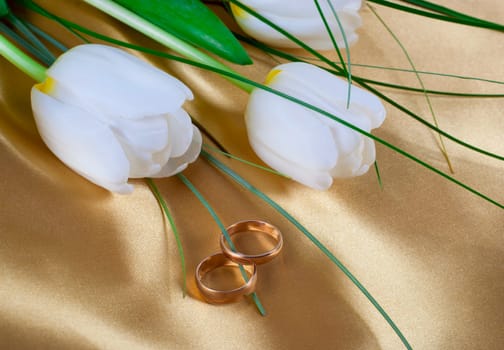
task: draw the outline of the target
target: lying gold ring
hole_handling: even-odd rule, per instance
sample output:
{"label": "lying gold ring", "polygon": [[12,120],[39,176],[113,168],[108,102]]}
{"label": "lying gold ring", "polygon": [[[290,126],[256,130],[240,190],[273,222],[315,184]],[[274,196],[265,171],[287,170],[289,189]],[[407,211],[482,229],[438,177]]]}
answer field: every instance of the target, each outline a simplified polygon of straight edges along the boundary
{"label": "lying gold ring", "polygon": [[274,238],[277,242],[276,246],[270,250],[259,254],[245,254],[232,250],[225,239],[224,235],[221,235],[220,246],[225,256],[226,256],[231,260],[237,263],[242,264],[253,263],[257,265],[269,262],[279,254],[283,245],[283,238],[281,232],[274,226],[265,222],[257,220],[249,220],[235,223],[227,228],[227,231],[230,237],[239,232],[262,232]]}
{"label": "lying gold ring", "polygon": [[217,304],[228,303],[236,301],[242,296],[253,293],[255,290],[257,278],[256,269],[256,265],[249,262],[245,265],[242,266],[248,274],[248,280],[241,286],[237,288],[228,290],[219,290],[211,288],[204,284],[203,279],[206,274],[222,266],[227,266],[238,267],[238,264],[230,260],[222,253],[217,253],[207,257],[200,262],[196,269],[195,276],[197,285],[203,296],[207,302]]}

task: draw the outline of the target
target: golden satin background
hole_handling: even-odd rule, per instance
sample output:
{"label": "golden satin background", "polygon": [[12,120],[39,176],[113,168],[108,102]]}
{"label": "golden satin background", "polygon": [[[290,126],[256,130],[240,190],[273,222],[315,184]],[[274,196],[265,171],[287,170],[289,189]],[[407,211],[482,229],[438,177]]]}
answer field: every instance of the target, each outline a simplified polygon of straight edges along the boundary
{"label": "golden satin background", "polygon": [[[194,268],[202,258],[218,250],[219,229],[206,210],[178,178],[155,180],[172,211],[181,236],[187,260],[188,296],[183,299],[181,266],[173,234],[148,186],[138,179],[132,196],[113,195],[77,176],[50,153],[38,136],[31,112],[29,94],[33,81],[1,58],[0,157],[0,348],[10,349],[402,349],[401,342],[377,311],[345,276],[315,246],[280,215],[200,158],[184,173],[209,200],[226,226],[242,219],[264,219],[281,228],[286,243],[280,257],[259,269],[258,293],[269,315],[262,318],[249,298],[231,305],[213,306],[202,301],[193,283]],[[349,268],[377,299],[416,349],[500,349],[504,341],[503,285],[503,211],[382,146],[376,147],[384,188],[380,191],[374,171],[355,179],[336,181],[329,192],[317,192],[231,160],[224,161],[286,208],[313,233]],[[504,80],[504,44],[502,33],[439,22],[378,7],[380,13],[407,48],[418,69]],[[242,114],[248,95],[214,74],[151,56],[141,56],[178,77],[193,89],[196,99],[186,105],[191,114],[236,155],[260,163],[248,145]],[[430,96],[442,128],[468,142],[499,154],[504,154],[504,100]],[[434,134],[388,104],[388,119],[375,134],[447,171]],[[504,203],[502,163],[445,141],[458,179]],[[359,42],[351,49],[352,62],[410,68],[402,52],[368,8],[363,8]],[[45,1],[39,2],[62,16],[119,39],[161,49],[158,45],[80,1]],[[441,3],[499,23],[504,17],[504,1],[445,1]],[[423,76],[427,88],[502,93],[502,86],[480,82]],[[355,74],[418,86],[413,74],[353,67]],[[429,120],[428,107],[422,95],[380,89]],[[270,57],[250,49],[256,65],[238,69],[259,82],[275,63]],[[31,13],[25,15],[72,47],[80,41],[60,27]]]}

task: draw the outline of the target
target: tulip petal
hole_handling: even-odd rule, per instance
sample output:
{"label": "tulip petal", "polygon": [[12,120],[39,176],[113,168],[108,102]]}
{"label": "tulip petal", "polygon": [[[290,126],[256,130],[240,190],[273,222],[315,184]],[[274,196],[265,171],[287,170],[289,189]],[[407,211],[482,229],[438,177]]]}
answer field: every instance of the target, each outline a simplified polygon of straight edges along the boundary
{"label": "tulip petal", "polygon": [[[333,49],[333,43],[314,3],[305,1],[244,1],[248,6],[288,32],[315,49]],[[238,23],[243,30],[252,37],[278,47],[299,47],[295,43],[260,20],[250,15],[235,16]],[[333,0],[333,5],[344,30],[348,43],[354,43],[358,37],[355,31],[361,24],[361,20],[357,11],[360,7],[360,0],[345,1],[344,7]],[[345,43],[337,22],[327,2],[321,2],[320,6],[336,40],[338,47],[345,47]]]}
{"label": "tulip petal", "polygon": [[[277,89],[281,86],[302,86],[304,90],[316,95],[322,100],[334,107],[338,106],[341,110],[346,109],[346,100],[348,88],[348,82],[335,76],[320,68],[312,65],[301,62],[292,62],[294,63],[283,64],[273,68],[282,72],[278,77],[270,86]],[[356,86],[352,85],[351,91],[350,110],[353,114],[358,114],[371,120],[371,128],[377,128],[382,124],[385,118],[386,111],[380,100],[374,95]]]}
{"label": "tulip petal", "polygon": [[[314,49],[319,50],[328,50],[333,49],[333,44],[320,18],[296,19],[295,23],[291,18],[265,15],[268,19],[310,46]],[[238,20],[240,27],[248,34],[258,40],[269,44],[273,46],[284,48],[296,48],[300,46],[263,22],[250,16],[243,19]],[[347,42],[351,44],[357,41],[358,37],[354,30],[360,26],[360,17],[356,14],[345,14],[342,18],[344,25]],[[338,47],[345,48],[345,42],[336,24],[332,24],[333,34],[336,40]]]}
{"label": "tulip petal", "polygon": [[[330,127],[336,144],[341,156],[347,155],[353,152],[357,148],[364,138],[368,138],[368,137],[346,126],[344,126],[338,122],[324,118],[324,120]],[[369,119],[358,115],[354,115],[353,111],[344,109],[345,110],[337,109],[338,111],[334,112],[337,116],[364,131],[369,132],[371,123]]]}
{"label": "tulip petal", "polygon": [[[273,1],[269,0],[241,0],[240,2],[257,11],[261,11],[268,12],[279,15],[283,15],[287,17],[305,17],[309,15],[314,16],[318,16],[318,12],[313,2],[314,1],[303,1],[281,0],[277,0]],[[344,9],[350,9],[359,10],[362,0],[330,0],[335,10]],[[330,9],[326,1],[321,1],[320,5],[323,10]]]}
{"label": "tulip petal", "polygon": [[152,175],[153,178],[168,177],[174,175],[182,171],[186,168],[188,164],[194,162],[198,157],[200,153],[202,144],[202,137],[199,129],[193,126],[193,137],[191,143],[189,147],[184,154],[179,157],[170,158],[164,167],[160,171],[160,172]]}
{"label": "tulip petal", "polygon": [[274,150],[281,157],[289,160],[306,168],[317,170],[329,170],[335,166],[338,155],[330,128],[320,120],[318,113],[309,110],[295,103],[267,92],[255,89],[251,94],[245,116],[250,142],[259,142]]}
{"label": "tulip petal", "polygon": [[376,159],[376,152],[375,145],[374,141],[368,138],[367,138],[362,142],[364,142],[364,146],[362,154],[362,164],[360,169],[356,172],[356,176],[359,176],[367,172],[372,164],[374,164],[374,163]]}
{"label": "tulip petal", "polygon": [[159,152],[170,148],[169,139],[168,123],[164,115],[152,116],[141,119],[135,119],[115,118],[111,127],[124,150],[130,163],[130,170],[129,177],[136,178],[146,177],[160,170],[161,165],[153,160],[153,153]]}
{"label": "tulip petal", "polygon": [[187,151],[191,144],[193,137],[193,126],[190,117],[186,111],[181,108],[171,113],[167,119],[169,132],[170,137],[173,149],[172,150],[171,157],[178,157],[183,155]]}
{"label": "tulip petal", "polygon": [[350,153],[358,146],[361,141],[362,137],[359,133],[339,124],[340,123],[335,122],[331,122],[330,127],[333,137],[339,151],[340,155],[346,155]]}
{"label": "tulip petal", "polygon": [[183,104],[186,99],[192,99],[192,94],[188,88],[175,78],[137,58],[118,49],[102,45],[95,45],[89,44],[76,47],[63,54],[47,71],[47,75],[51,77],[66,88],[72,91],[76,97],[73,103],[80,108],[93,113],[97,112],[112,117],[119,117],[136,119],[149,115],[158,115],[175,111]]}
{"label": "tulip petal", "polygon": [[241,0],[240,2],[247,6],[252,8],[256,11],[261,12],[271,13],[277,15],[283,15],[286,17],[304,17],[308,14],[312,14],[316,13],[316,9],[314,3],[311,1],[302,1],[282,0],[277,0],[273,1],[269,0]]}
{"label": "tulip petal", "polygon": [[340,157],[336,166],[336,167],[331,170],[331,175],[336,178],[342,178],[356,176],[357,171],[361,168],[362,162],[363,142],[361,142],[352,152],[344,156]]}
{"label": "tulip petal", "polygon": [[251,145],[257,155],[268,165],[279,172],[288,176],[297,182],[318,190],[325,190],[329,188],[333,181],[329,173],[325,171],[319,171],[312,169],[306,168],[299,164],[292,163],[278,154],[272,149],[263,144],[256,139],[250,142]]}
{"label": "tulip petal", "polygon": [[39,132],[49,149],[63,162],[72,169],[90,181],[113,192],[129,193],[133,190],[133,186],[128,184],[129,164],[124,152],[112,131],[104,124],[98,121],[87,113],[77,108],[62,103],[55,99],[40,92],[37,88],[33,88],[31,93],[33,110]]}
{"label": "tulip petal", "polygon": [[[152,161],[157,164],[162,165],[166,164],[168,161],[171,155],[172,149],[171,142],[169,142],[169,146],[162,150],[153,154],[152,155]],[[155,172],[155,173],[159,172],[159,170]]]}
{"label": "tulip petal", "polygon": [[386,116],[386,112],[385,108],[379,99],[374,95],[364,90],[359,88],[352,85],[351,96],[350,108],[351,112],[357,115],[368,118],[370,122],[370,129],[378,128],[384,121]]}
{"label": "tulip petal", "polygon": [[367,138],[363,138],[361,144],[352,153],[340,158],[336,167],[331,170],[331,175],[335,178],[342,178],[358,176],[362,175],[367,172],[375,160],[375,145],[372,139]]}
{"label": "tulip petal", "polygon": [[151,174],[159,172],[161,168],[160,164],[153,160],[153,156],[151,152],[140,151],[133,148],[128,145],[123,143],[122,146],[125,153],[129,161],[130,165],[129,178],[138,178],[149,177]]}
{"label": "tulip petal", "polygon": [[111,128],[121,141],[121,143],[127,144],[132,148],[141,151],[157,152],[167,147],[169,138],[169,127],[165,115],[158,115],[156,116],[149,116],[142,119],[132,119],[118,118],[114,119]]}

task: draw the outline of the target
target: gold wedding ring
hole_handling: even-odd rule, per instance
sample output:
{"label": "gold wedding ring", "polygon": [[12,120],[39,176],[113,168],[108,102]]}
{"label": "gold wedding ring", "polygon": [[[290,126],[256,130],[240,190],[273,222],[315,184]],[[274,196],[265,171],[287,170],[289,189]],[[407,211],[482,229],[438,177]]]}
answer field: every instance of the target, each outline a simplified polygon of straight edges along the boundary
{"label": "gold wedding ring", "polygon": [[239,264],[236,263],[227,258],[222,252],[209,256],[200,262],[196,269],[196,283],[203,296],[207,302],[217,304],[227,303],[236,301],[241,297],[253,293],[255,290],[257,278],[256,269],[256,265],[249,262],[243,265],[243,269],[248,273],[248,279],[244,284],[237,288],[226,290],[218,290],[207,286],[204,282],[204,276],[218,268],[227,266],[239,268]]}
{"label": "gold wedding ring", "polygon": [[280,231],[274,226],[265,222],[257,220],[248,220],[235,223],[227,228],[227,231],[230,237],[238,233],[247,233],[260,232],[268,235],[276,241],[276,245],[272,249],[262,253],[256,254],[245,254],[237,251],[233,251],[223,235],[221,235],[220,246],[224,255],[233,261],[239,264],[249,264],[253,263],[257,265],[269,262],[279,254],[283,245],[283,239]]}

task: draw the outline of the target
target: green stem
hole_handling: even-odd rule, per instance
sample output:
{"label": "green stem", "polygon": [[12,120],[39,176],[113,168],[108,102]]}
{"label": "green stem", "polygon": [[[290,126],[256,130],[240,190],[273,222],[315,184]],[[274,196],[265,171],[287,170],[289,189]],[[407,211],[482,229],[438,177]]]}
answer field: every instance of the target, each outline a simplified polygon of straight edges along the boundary
{"label": "green stem", "polygon": [[384,0],[368,0],[371,2],[384,6],[407,12],[418,15],[439,20],[444,21],[467,25],[471,26],[491,29],[499,31],[504,31],[504,26],[500,24],[479,20],[475,20],[467,18],[455,17],[451,17],[417,9],[412,7],[406,6],[401,5],[390,1]]}
{"label": "green stem", "polygon": [[383,183],[382,181],[380,172],[379,167],[377,161],[374,162],[374,167],[378,182],[379,185],[381,190],[383,190]]}
{"label": "green stem", "polygon": [[[476,98],[503,98],[504,94],[482,94],[468,93],[448,91],[443,91],[417,88],[404,85],[400,85],[368,79],[361,78],[361,82],[362,81],[369,84],[392,88],[402,90],[423,93],[425,92],[431,95],[453,96],[457,97]],[[342,74],[334,73],[340,75]]]}
{"label": "green stem", "polygon": [[[233,251],[237,251],[232,240],[231,240],[230,236],[222,222],[215,211],[210,204],[193,184],[180,172],[177,176],[193,193],[208,211],[214,220],[216,222],[230,247]],[[256,292],[254,292],[250,295],[253,300],[258,310],[262,316],[266,316],[266,312]],[[240,270],[243,277],[245,281],[248,281],[248,277],[245,270],[242,265],[239,265]]]}
{"label": "green stem", "polygon": [[56,58],[49,50],[25,24],[24,22],[19,19],[14,15],[11,12],[6,18],[21,34],[25,36],[28,40],[37,50],[41,54],[50,62],[55,62]]}
{"label": "green stem", "polygon": [[[346,108],[349,109],[350,107],[351,92],[352,82],[352,73],[349,44],[346,36],[345,31],[338,15],[331,1],[327,0],[327,2],[330,7],[331,11],[337,22],[344,41],[345,45],[347,60],[347,65],[345,71],[347,74],[348,84],[347,103]],[[342,66],[344,64],[342,60]]]}
{"label": "green stem", "polygon": [[[318,1],[319,0],[314,0],[314,3],[320,16],[326,30],[329,36],[333,46],[334,47],[340,61],[342,65],[344,71],[346,72],[346,65],[333,33],[320,5]],[[345,46],[346,50],[348,51],[348,46]],[[344,33],[344,31],[341,32]]]}
{"label": "green stem", "polygon": [[39,51],[30,43],[26,39],[22,37],[4,23],[0,21],[0,34],[4,35],[8,41],[16,44],[19,49],[35,58],[39,60],[39,62],[46,66],[50,66],[54,61],[49,58]]}
{"label": "green stem", "polygon": [[0,35],[0,55],[7,59],[10,62],[22,71],[38,82],[44,81],[46,74],[46,68],[37,62],[15,46],[8,40],[2,35]]}
{"label": "green stem", "polygon": [[[416,67],[411,57],[405,47],[397,36],[377,12],[373,6],[367,4],[367,6],[396,42],[399,46],[403,52],[416,76],[417,79],[420,85],[429,108],[435,126],[439,129],[439,124],[430,99],[422,79],[417,71]],[[446,161],[449,169],[452,174],[454,173],[453,167],[449,156],[444,142],[442,137],[438,132],[440,150]]]}
{"label": "green stem", "polygon": [[484,23],[490,26],[494,26],[497,28],[504,28],[501,24],[489,21],[468,15],[454,10],[428,1],[422,0],[401,0],[404,2],[412,4],[416,6],[422,7],[451,17],[482,23]]}
{"label": "green stem", "polygon": [[176,240],[177,247],[179,255],[181,261],[181,265],[183,278],[183,296],[185,297],[187,290],[187,277],[185,257],[181,240],[175,222],[166,202],[162,196],[159,190],[154,182],[151,178],[146,178],[147,183],[161,207],[170,224],[173,233]]}
{"label": "green stem", "polygon": [[30,30],[43,39],[51,44],[62,52],[66,52],[70,49],[64,45],[56,39],[41,29],[29,22],[25,21],[22,22],[30,29]]}
{"label": "green stem", "polygon": [[213,152],[218,153],[227,157],[238,161],[248,165],[262,170],[285,178],[289,178],[288,176],[268,167],[262,166],[260,165],[236,156],[227,152],[222,151],[215,147],[213,147],[207,144],[203,144],[202,147],[207,150]]}
{"label": "green stem", "polygon": [[318,1],[319,0],[315,0],[314,2],[328,34],[335,49],[342,65],[343,69],[343,73],[347,78],[348,82],[347,99],[346,108],[349,109],[350,107],[352,81],[351,68],[349,48],[344,29],[342,26],[338,16],[331,2],[327,0],[328,5],[329,5],[333,15],[337,22],[345,44],[345,48],[347,57],[348,65],[346,65],[333,33]]}
{"label": "green stem", "polygon": [[[140,32],[161,44],[169,48],[185,57],[204,64],[232,73],[237,74],[234,70],[209,56],[205,53],[173,35],[162,30],[153,24],[132,12],[110,0],[84,0],[85,2],[106,13]],[[250,85],[230,78],[226,78],[248,93],[254,88]]]}

